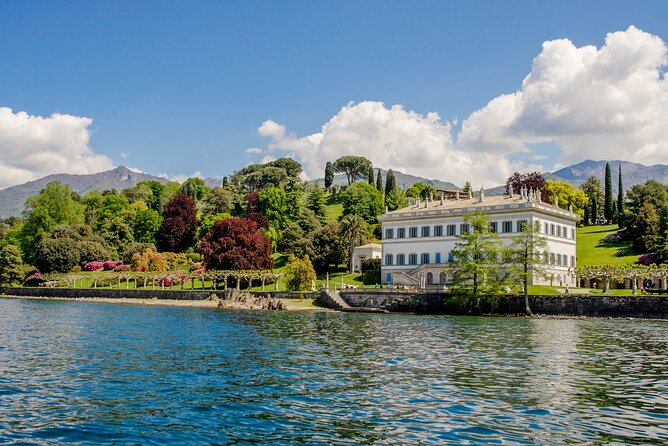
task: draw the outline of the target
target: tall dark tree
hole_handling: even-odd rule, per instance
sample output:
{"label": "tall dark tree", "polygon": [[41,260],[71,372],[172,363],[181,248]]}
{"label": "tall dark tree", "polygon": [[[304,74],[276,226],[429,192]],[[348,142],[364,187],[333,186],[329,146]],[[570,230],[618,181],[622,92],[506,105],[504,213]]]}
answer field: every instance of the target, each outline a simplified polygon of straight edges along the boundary
{"label": "tall dark tree", "polygon": [[195,202],[184,194],[176,194],[165,206],[163,214],[164,218],[161,224],[156,238],[158,250],[163,251],[176,252],[180,252],[184,251],[194,243],[197,231],[197,216]]}
{"label": "tall dark tree", "polygon": [[379,192],[383,193],[383,181],[380,168],[378,170],[376,181],[376,187]]}
{"label": "tall dark tree", "polygon": [[618,167],[618,185],[617,208],[617,217],[618,221],[617,222],[620,228],[622,228],[624,224],[623,222],[624,210],[624,197],[622,177],[621,164]]}
{"label": "tall dark tree", "polygon": [[609,163],[606,163],[605,170],[604,203],[604,217],[607,221],[611,221],[614,217],[612,208],[613,206],[612,184],[611,171]]}
{"label": "tall dark tree", "polygon": [[229,183],[229,180],[227,176],[224,176],[222,182],[222,187],[227,187]]}
{"label": "tall dark tree", "polygon": [[371,165],[370,164],[368,170],[367,174],[367,178],[368,182],[370,185],[374,185],[375,182],[373,170],[373,166]]}
{"label": "tall dark tree", "polygon": [[334,179],[334,169],[332,163],[328,161],[326,164],[325,170],[324,181],[325,188],[328,189],[332,186]]}
{"label": "tall dark tree", "polygon": [[394,174],[392,169],[389,169],[387,173],[386,179],[385,190],[385,194],[386,196],[390,194],[395,188],[397,188],[396,178]]}
{"label": "tall dark tree", "polygon": [[203,255],[206,268],[214,270],[252,270],[273,269],[274,261],[271,255],[271,241],[259,231],[257,225],[254,221],[244,218],[237,218],[231,217],[216,222],[200,244],[199,250]]}
{"label": "tall dark tree", "polygon": [[592,197],[591,202],[591,216],[593,224],[597,224],[599,212],[598,207],[597,201],[595,197]]}

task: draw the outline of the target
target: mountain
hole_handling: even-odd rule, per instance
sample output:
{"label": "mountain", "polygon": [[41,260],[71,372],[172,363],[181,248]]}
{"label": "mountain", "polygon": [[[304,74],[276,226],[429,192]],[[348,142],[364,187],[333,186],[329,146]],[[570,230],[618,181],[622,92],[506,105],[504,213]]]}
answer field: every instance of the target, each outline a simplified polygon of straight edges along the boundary
{"label": "mountain", "polygon": [[0,190],[0,217],[4,218],[14,215],[20,215],[25,201],[29,196],[39,193],[48,183],[55,181],[68,185],[77,193],[84,194],[92,190],[108,190],[112,189],[121,190],[135,185],[140,182],[153,180],[163,183],[168,182],[166,178],[154,176],[149,174],[134,171],[123,166],[111,170],[93,174],[76,175],[70,174],[54,174],[32,181]]}
{"label": "mountain", "polygon": [[[431,185],[437,189],[458,189],[458,186],[452,183],[435,179],[429,179],[393,170],[398,187],[405,189],[417,183],[422,183]],[[334,178],[333,184],[339,186],[347,185],[347,180],[345,174],[336,174]],[[324,185],[324,178],[319,178],[312,181],[312,183],[322,186]],[[384,186],[386,183],[387,171],[380,168]],[[374,175],[377,175],[378,169],[374,169]]]}
{"label": "mountain", "polygon": [[609,161],[601,160],[596,161],[592,160],[586,160],[586,161],[563,168],[553,173],[557,177],[570,182],[576,186],[582,184],[589,176],[593,175],[600,179],[603,185],[605,173],[605,164],[609,163],[611,168],[613,187],[613,192],[617,193],[617,176],[618,166],[621,165],[622,173],[623,189],[628,190],[634,185],[643,183],[648,180],[653,179],[663,183],[668,183],[668,165],[657,164],[648,166],[642,164],[618,160]]}

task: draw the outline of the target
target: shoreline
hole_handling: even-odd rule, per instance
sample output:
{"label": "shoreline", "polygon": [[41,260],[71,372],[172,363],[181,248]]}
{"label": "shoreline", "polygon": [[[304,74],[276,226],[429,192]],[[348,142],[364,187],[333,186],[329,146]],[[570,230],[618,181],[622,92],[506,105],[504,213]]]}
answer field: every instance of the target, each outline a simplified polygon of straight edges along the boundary
{"label": "shoreline", "polygon": [[[188,308],[222,310],[261,310],[263,309],[245,305],[239,302],[220,300],[185,300],[169,299],[147,298],[113,298],[91,297],[78,297],[74,298],[64,297],[28,296],[6,295],[0,295],[0,299],[23,300],[52,301],[75,302],[101,303],[119,305],[152,306],[175,308]],[[300,302],[291,302],[293,299],[279,299],[286,305],[286,311],[299,311],[330,312],[335,310],[309,305],[303,303],[311,300],[305,299]],[[262,310],[265,311],[275,311],[273,310]]]}

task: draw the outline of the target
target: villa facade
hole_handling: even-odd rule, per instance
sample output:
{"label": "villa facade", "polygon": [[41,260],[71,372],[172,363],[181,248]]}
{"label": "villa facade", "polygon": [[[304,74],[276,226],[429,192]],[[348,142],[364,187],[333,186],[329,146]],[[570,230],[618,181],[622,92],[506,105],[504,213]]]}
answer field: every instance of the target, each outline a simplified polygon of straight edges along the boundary
{"label": "villa facade", "polygon": [[547,251],[542,253],[548,278],[533,277],[532,283],[576,286],[572,273],[576,266],[576,224],[580,217],[572,212],[541,201],[540,193],[535,193],[524,190],[519,194],[485,197],[482,189],[477,197],[469,196],[460,199],[459,194],[453,199],[428,200],[422,203],[418,200],[411,206],[386,213],[379,217],[382,225],[382,256],[381,277],[383,284],[400,284],[424,287],[450,285],[452,277],[450,272],[454,258],[452,252],[459,240],[458,235],[469,229],[463,218],[466,214],[478,211],[484,212],[491,221],[491,231],[498,233],[501,243],[509,244],[527,223],[539,222],[541,234],[547,239]]}

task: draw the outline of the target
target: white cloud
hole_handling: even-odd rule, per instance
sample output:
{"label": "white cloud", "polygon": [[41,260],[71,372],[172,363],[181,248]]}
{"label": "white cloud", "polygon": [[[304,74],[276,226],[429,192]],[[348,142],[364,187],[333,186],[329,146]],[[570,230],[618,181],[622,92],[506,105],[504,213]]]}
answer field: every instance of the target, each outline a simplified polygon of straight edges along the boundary
{"label": "white cloud", "polygon": [[[443,122],[436,113],[419,114],[397,105],[388,108],[379,102],[350,103],[323,125],[320,132],[301,137],[289,134],[284,126],[269,119],[258,128],[258,134],[271,138],[262,155],[281,156],[276,151],[291,154],[303,164],[308,177],[322,177],[326,161],[332,161],[343,155],[353,154],[367,157],[377,166],[395,169],[427,177],[451,181],[460,185],[469,179],[475,185],[500,185],[512,171],[547,170],[587,159],[624,159],[646,163],[668,163],[668,86],[663,70],[667,61],[667,46],[660,38],[631,26],[627,30],[608,34],[602,47],[589,46],[577,47],[568,39],[546,41],[541,52],[534,60],[530,71],[516,92],[499,96],[464,120],[455,142],[451,127],[457,125],[457,118]],[[538,153],[531,146],[550,142],[558,153]]]}
{"label": "white cloud", "polygon": [[544,42],[542,52],[534,59],[531,71],[517,92],[495,98],[463,122],[458,141],[459,147],[502,155],[529,151],[528,144],[554,141],[560,149],[559,164],[568,164],[586,159],[625,159],[650,164],[659,162],[668,163],[668,127],[664,125],[668,120],[668,84],[660,69],[667,63],[667,46],[660,38],[631,26],[627,30],[608,34],[602,47],[598,49],[593,46],[577,47],[568,39]]}
{"label": "white cloud", "polygon": [[254,147],[246,149],[245,153],[248,154],[252,155],[255,154],[259,154],[263,153],[263,150],[261,148]]}
{"label": "white cloud", "polygon": [[65,173],[82,174],[98,172],[113,168],[113,163],[108,157],[94,153],[89,145],[90,135],[89,128],[93,119],[70,115],[55,113],[48,117],[33,116],[23,112],[14,113],[10,108],[0,106],[0,188],[8,187],[55,173]]}
{"label": "white cloud", "polygon": [[130,155],[128,153],[122,152],[120,154],[121,158],[125,160],[129,158]]}
{"label": "white cloud", "polygon": [[323,176],[325,163],[344,155],[360,155],[372,160],[375,166],[451,181],[462,184],[469,179],[475,169],[481,180],[494,177],[500,169],[504,169],[504,174],[512,171],[509,163],[499,167],[498,157],[486,155],[476,156],[461,150],[453,144],[450,123],[442,120],[437,113],[420,114],[397,105],[388,108],[381,102],[366,101],[357,104],[351,103],[345,106],[323,126],[320,132],[303,137],[286,134],[284,127],[272,121],[265,121],[258,130],[261,135],[272,137],[265,153],[273,153],[276,149],[291,154],[303,164],[306,174],[311,178]]}
{"label": "white cloud", "polygon": [[175,182],[182,183],[186,181],[187,179],[192,178],[197,178],[204,179],[204,178],[203,174],[199,171],[195,171],[195,172],[189,175],[181,174],[172,175],[170,176],[162,172],[159,176],[163,177]]}

